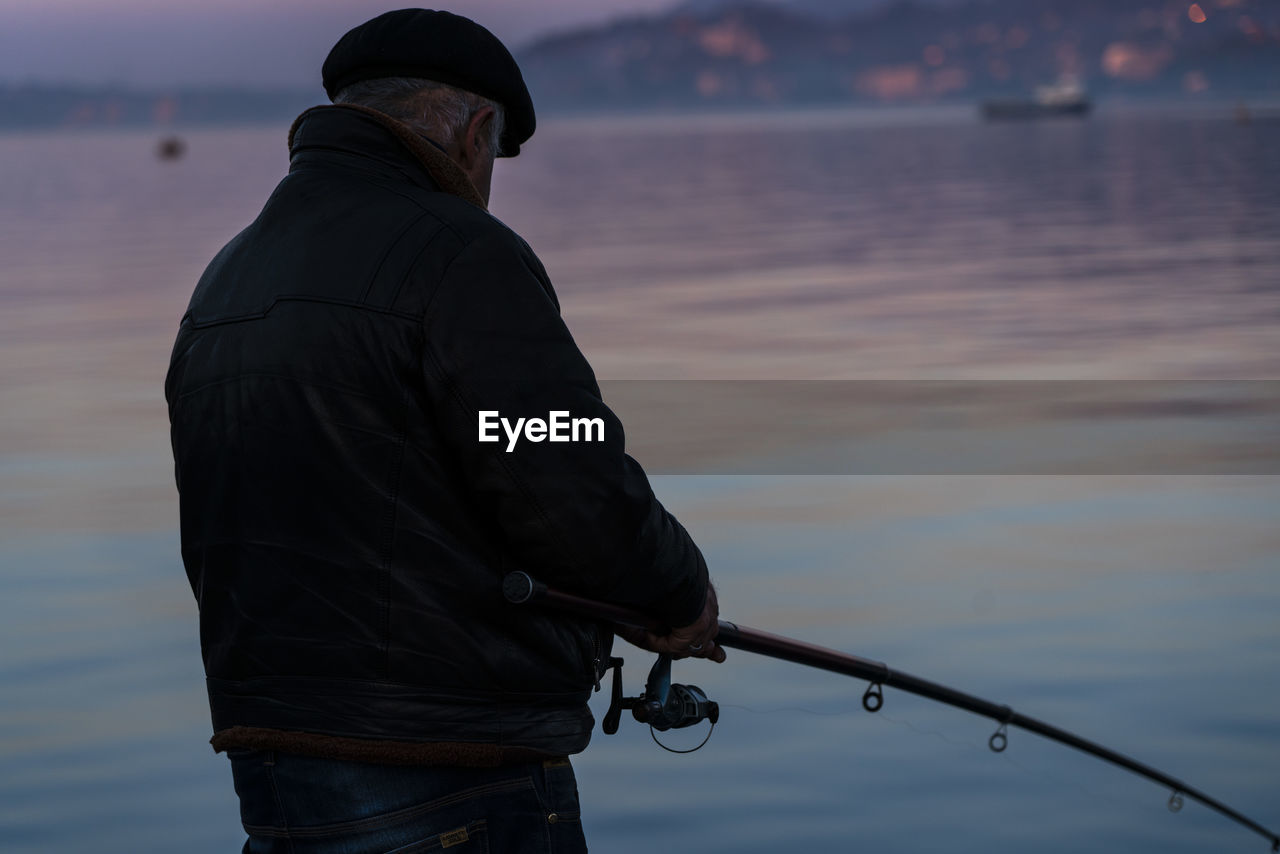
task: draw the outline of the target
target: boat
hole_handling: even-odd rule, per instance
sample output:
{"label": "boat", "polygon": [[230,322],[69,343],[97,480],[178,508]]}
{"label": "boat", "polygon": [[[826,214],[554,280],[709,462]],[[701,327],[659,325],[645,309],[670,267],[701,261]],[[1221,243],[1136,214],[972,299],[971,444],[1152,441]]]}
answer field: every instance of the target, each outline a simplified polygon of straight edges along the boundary
{"label": "boat", "polygon": [[1077,82],[1061,82],[1056,84],[1037,87],[1033,99],[986,99],[981,106],[983,117],[988,120],[1017,119],[1031,119],[1057,117],[1084,117],[1090,112],[1092,105],[1084,89]]}

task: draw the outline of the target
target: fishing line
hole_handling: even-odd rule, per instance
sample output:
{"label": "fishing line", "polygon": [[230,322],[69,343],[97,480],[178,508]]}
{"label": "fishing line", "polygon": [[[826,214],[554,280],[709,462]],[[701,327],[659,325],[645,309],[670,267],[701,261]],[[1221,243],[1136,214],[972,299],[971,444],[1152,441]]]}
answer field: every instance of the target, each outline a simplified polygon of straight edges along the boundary
{"label": "fishing line", "polygon": [[650,725],[649,730],[651,737],[655,744],[668,752],[676,754],[688,754],[696,752],[706,745],[715,729],[716,724],[712,723],[710,727],[702,741],[695,747],[687,749],[675,749],[661,742],[657,737],[656,731],[654,727]]}
{"label": "fishing line", "polygon": [[[1088,787],[1076,780],[1062,777],[1042,768],[1033,768],[1022,764],[1004,751],[999,754],[999,759],[1029,778],[1035,778],[1061,786],[1071,787],[1095,800],[1113,805],[1120,796],[1131,806],[1149,807],[1149,802],[1128,794],[1119,796]],[[961,748],[984,755],[992,752],[989,746],[973,739],[957,739],[937,730],[922,727],[906,719],[900,719],[880,711],[876,717],[917,734],[930,736],[950,746]],[[721,703],[721,708],[730,708],[758,715],[769,715],[783,713],[801,713],[824,717],[855,717],[859,710],[822,711],[793,706],[764,709],[737,704]]]}
{"label": "fishing line", "polygon": [[820,711],[799,707],[780,707],[769,709],[754,708],[742,705],[721,703],[721,708],[732,708],[742,710],[753,714],[766,715],[787,712],[794,712],[827,717],[842,717],[852,715],[853,710],[845,710],[829,712]]}
{"label": "fishing line", "polygon": [[[1074,779],[1063,777],[1043,768],[1033,768],[1025,765],[1015,759],[1005,750],[998,754],[1001,760],[1027,777],[1034,778],[1060,786],[1072,788],[1097,801],[1114,805],[1119,798],[1130,806],[1144,808],[1150,805],[1149,801],[1128,793],[1121,795],[1100,789],[1092,789]],[[922,727],[907,719],[901,719],[880,711],[874,716],[918,734],[932,737],[950,746],[961,748],[984,755],[992,752],[989,746],[974,739],[957,739],[937,730]],[[855,708],[835,711],[822,711],[801,707],[791,706],[763,709],[737,704],[722,703],[720,707],[735,709],[758,715],[767,715],[783,713],[800,713],[824,717],[853,717],[859,713]],[[1171,806],[1171,811],[1178,811]]]}
{"label": "fishing line", "polygon": [[[732,708],[760,715],[766,715],[790,712],[826,717],[852,717],[858,715],[858,709],[847,709],[835,711],[823,711],[793,706],[764,709],[735,704],[721,703],[721,708]],[[899,719],[881,712],[876,715],[884,720],[907,728],[919,734],[932,736],[950,745],[971,748],[986,753],[990,749],[974,741],[962,741],[954,739],[939,731],[922,728],[905,719]]]}
{"label": "fishing line", "polygon": [[[1002,751],[997,754],[999,759],[1029,777],[1035,777],[1062,786],[1070,786],[1082,793],[1101,801],[1114,802],[1113,798],[1098,791],[1092,790],[1077,781],[1058,776],[1042,768],[1031,768],[1017,761],[1006,751]],[[889,722],[906,727],[915,733],[932,736],[950,745],[964,748],[983,755],[994,752],[989,747],[973,739],[955,739],[939,731],[922,728],[908,720],[896,718],[883,714],[879,715]],[[1130,800],[1132,804],[1137,805],[1137,800]]]}

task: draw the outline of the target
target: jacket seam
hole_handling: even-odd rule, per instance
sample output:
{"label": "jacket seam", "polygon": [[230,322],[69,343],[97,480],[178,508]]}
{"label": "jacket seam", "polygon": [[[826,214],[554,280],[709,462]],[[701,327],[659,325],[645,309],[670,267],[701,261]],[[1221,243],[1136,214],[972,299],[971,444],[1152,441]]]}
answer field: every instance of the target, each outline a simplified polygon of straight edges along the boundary
{"label": "jacket seam", "polygon": [[[424,209],[427,215],[437,220],[441,227],[437,235],[447,230],[461,245],[444,266],[436,281],[436,285],[420,314],[398,313],[424,321],[430,312],[431,304],[439,290],[440,283],[447,279],[455,262],[485,235],[468,237],[458,230],[451,222],[441,219],[437,213],[430,209]],[[507,225],[486,211],[486,214],[492,223],[500,229],[502,234],[515,239],[525,251],[522,255],[527,254],[537,260],[536,255],[524,240]],[[559,301],[549,283],[545,271],[529,266],[527,259],[522,259],[538,281],[540,288],[549,296],[558,313],[560,309]],[[401,284],[411,278],[429,244],[418,254]]]}
{"label": "jacket seam", "polygon": [[[369,279],[360,297],[359,304],[368,305],[369,296],[382,271],[393,251],[405,238],[408,233],[420,222],[427,217],[425,212],[420,212],[418,216],[405,224],[401,230],[386,246],[372,276]],[[394,294],[392,299],[387,302],[388,307],[394,305]],[[428,247],[434,240],[434,236],[427,243]]]}
{"label": "jacket seam", "polygon": [[391,569],[393,561],[400,486],[404,452],[407,442],[407,413],[409,391],[407,387],[402,390],[400,404],[401,415],[396,450],[392,460],[392,470],[389,477],[390,495],[384,523],[387,529],[381,557],[381,572],[383,623],[382,629],[383,645],[383,677],[389,679],[391,663]]}
{"label": "jacket seam", "polygon": [[213,320],[199,321],[190,318],[190,312],[184,316],[190,327],[197,330],[264,319],[280,302],[302,302],[329,305],[393,316],[414,322],[420,319],[417,314],[389,308],[383,308],[359,302],[308,295],[280,295],[273,298],[267,306],[259,310]]}
{"label": "jacket seam", "polygon": [[[430,240],[426,242],[415,256],[393,292],[389,305],[395,305],[398,300],[406,282],[413,278],[417,272],[426,252],[433,247],[442,234],[448,232],[453,238],[462,242],[462,236],[445,223],[444,226],[435,232]],[[450,258],[443,273],[436,279],[433,287],[427,296],[420,313],[414,313],[414,318],[420,322],[424,319],[439,289],[440,283],[447,275],[449,269],[458,256],[465,250],[469,243],[463,243],[462,247]]]}
{"label": "jacket seam", "polygon": [[353,388],[342,387],[326,383],[315,382],[298,376],[272,372],[245,372],[232,377],[225,377],[202,384],[182,393],[174,400],[181,401],[191,396],[218,386],[238,382],[247,378],[268,378],[285,380],[363,398],[369,400],[377,400],[377,397]]}

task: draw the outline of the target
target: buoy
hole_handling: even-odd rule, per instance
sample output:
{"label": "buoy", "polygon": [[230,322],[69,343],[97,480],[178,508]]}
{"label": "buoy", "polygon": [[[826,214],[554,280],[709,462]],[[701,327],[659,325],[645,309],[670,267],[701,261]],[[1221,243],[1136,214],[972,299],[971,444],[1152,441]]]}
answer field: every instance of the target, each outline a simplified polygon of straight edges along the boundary
{"label": "buoy", "polygon": [[159,159],[166,160],[176,160],[181,158],[185,154],[186,148],[186,143],[179,136],[168,136],[161,139],[156,148],[156,154]]}

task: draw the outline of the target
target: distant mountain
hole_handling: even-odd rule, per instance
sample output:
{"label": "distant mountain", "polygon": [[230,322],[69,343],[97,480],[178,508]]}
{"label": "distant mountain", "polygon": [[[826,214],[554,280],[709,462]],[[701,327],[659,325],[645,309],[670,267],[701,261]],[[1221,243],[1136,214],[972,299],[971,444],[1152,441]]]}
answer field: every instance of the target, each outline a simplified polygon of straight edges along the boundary
{"label": "distant mountain", "polygon": [[[831,20],[839,20],[891,5],[894,0],[774,0],[774,2],[793,11],[819,18]],[[914,0],[920,5],[928,7],[948,5],[954,5],[965,0]]]}
{"label": "distant mountain", "polygon": [[1204,0],[1198,5],[1176,0],[901,0],[887,4],[848,0],[779,0],[769,3],[734,0],[691,0],[667,14],[623,19],[609,25],[555,35],[535,43],[518,56],[540,107],[571,109],[700,108],[839,103],[918,103],[974,100],[984,96],[1026,94],[1039,85],[1075,78],[1097,96],[1280,97],[1280,3],[1275,0]]}
{"label": "distant mountain", "polygon": [[285,122],[318,101],[316,95],[304,92],[284,91],[268,92],[225,88],[180,90],[165,92],[142,92],[115,88],[24,84],[0,86],[0,130],[48,127],[157,126],[269,121]]}
{"label": "distant mountain", "polygon": [[[1028,94],[1037,86],[1074,77],[1095,96],[1280,99],[1280,0],[999,0],[688,0],[668,13],[619,19],[608,25],[565,32],[542,39],[516,54],[540,110],[581,111],[648,109],[708,110],[810,105],[972,102],[984,97]],[[318,92],[213,89],[152,93],[69,86],[0,85],[0,128],[153,125],[262,121],[285,122],[321,98]]]}
{"label": "distant mountain", "polygon": [[[772,0],[770,4],[813,17],[829,20],[838,20],[890,5],[894,0]],[[741,0],[686,0],[675,8],[676,13],[689,13],[697,15],[705,15],[718,13],[736,5],[740,5]],[[938,5],[953,4],[964,0],[916,0],[924,5]]]}

